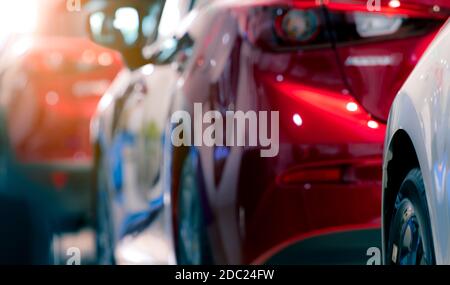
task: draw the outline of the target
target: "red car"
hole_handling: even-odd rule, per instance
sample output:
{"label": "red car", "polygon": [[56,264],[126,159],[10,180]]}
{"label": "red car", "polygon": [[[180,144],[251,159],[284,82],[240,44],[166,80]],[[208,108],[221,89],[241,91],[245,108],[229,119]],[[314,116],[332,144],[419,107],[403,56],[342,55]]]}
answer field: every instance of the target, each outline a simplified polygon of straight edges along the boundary
{"label": "red car", "polygon": [[[202,103],[203,110],[216,110],[223,115],[229,111],[279,111],[279,151],[275,157],[260,157],[261,147],[209,146],[203,145],[174,147],[170,142],[171,136],[166,136],[166,183],[170,199],[166,199],[172,218],[172,227],[178,262],[183,264],[216,263],[364,263],[371,257],[366,255],[370,247],[380,247],[381,172],[383,144],[388,113],[393,98],[429,44],[449,15],[449,4],[444,0],[381,1],[380,6],[361,0],[298,1],[292,0],[240,0],[215,3],[200,13],[188,33],[195,43],[193,59],[179,82],[172,111],[185,110],[194,118],[194,103]],[[206,126],[188,130],[195,138]],[[245,128],[245,138],[251,136],[251,128]]]}
{"label": "red car", "polygon": [[68,12],[64,1],[47,1],[38,26],[33,34],[16,36],[8,43],[2,55],[0,108],[2,137],[2,162],[6,161],[7,181],[8,188],[39,201],[43,211],[47,211],[57,225],[77,224],[87,218],[89,201],[90,176],[92,164],[92,152],[89,132],[90,120],[100,99],[123,65],[119,54],[103,48],[91,42],[85,33],[84,26],[87,16],[82,12]]}

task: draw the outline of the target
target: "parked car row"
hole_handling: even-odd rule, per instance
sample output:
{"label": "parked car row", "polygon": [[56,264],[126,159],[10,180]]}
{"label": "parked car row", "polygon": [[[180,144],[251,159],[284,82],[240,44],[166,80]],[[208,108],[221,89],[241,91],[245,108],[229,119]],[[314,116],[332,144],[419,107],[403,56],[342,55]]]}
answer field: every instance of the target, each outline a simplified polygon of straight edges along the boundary
{"label": "parked car row", "polygon": [[[449,16],[449,6],[443,1],[402,1],[400,7],[383,1],[378,12],[368,12],[366,1],[232,1],[146,1],[148,5],[160,11],[157,31],[142,49],[142,63],[122,72],[102,99],[91,125],[93,145],[96,151],[97,243],[101,263],[117,262],[122,244],[141,234],[157,220],[164,220],[163,243],[156,244],[168,254],[161,262],[186,264],[239,263],[363,263],[369,247],[380,246],[380,206],[382,202],[382,155],[388,115],[393,99]],[[277,111],[279,115],[279,142],[277,155],[263,158],[260,151],[268,145],[237,146],[218,143],[207,145],[195,140],[204,134],[208,120],[195,129],[196,111],[201,102],[202,112],[215,111],[215,116],[241,111],[245,114]],[[113,34],[96,34],[93,20],[99,13],[113,19],[124,6],[116,5],[113,10],[98,10],[90,15],[92,40],[105,44],[104,38],[114,38]],[[392,227],[385,216],[393,212],[393,190],[384,198],[385,208],[383,224]],[[175,130],[187,141],[197,141],[191,145],[172,143]],[[177,111],[187,112],[192,123],[172,119]],[[146,248],[139,251],[147,262],[158,250]],[[240,134],[248,140],[255,134],[253,128],[244,128]],[[105,45],[121,50],[121,40]],[[125,6],[136,7],[129,0]]]}
{"label": "parked car row", "polygon": [[[447,167],[449,141],[447,122],[449,88],[450,6],[447,0],[377,1],[373,7],[365,0],[85,0],[80,12],[69,11],[61,1],[47,0],[41,8],[39,24],[32,35],[11,36],[0,54],[0,205],[0,227],[10,229],[9,241],[0,240],[0,263],[52,263],[51,245],[54,234],[94,225],[96,255],[98,264],[366,264],[368,248],[382,248],[385,264],[423,264],[450,263],[448,174]],[[29,245],[24,249],[11,260],[19,242]]]}

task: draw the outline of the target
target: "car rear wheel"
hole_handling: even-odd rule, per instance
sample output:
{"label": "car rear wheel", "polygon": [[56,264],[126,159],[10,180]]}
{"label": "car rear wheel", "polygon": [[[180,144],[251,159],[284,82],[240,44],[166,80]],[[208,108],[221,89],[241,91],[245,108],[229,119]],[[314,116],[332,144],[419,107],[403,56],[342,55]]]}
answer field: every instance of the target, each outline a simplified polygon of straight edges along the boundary
{"label": "car rear wheel", "polygon": [[108,190],[106,186],[107,184],[105,171],[101,163],[97,163],[96,166],[96,195],[95,216],[96,238],[96,251],[98,264],[105,265],[115,264],[112,226],[110,218],[110,208]]}
{"label": "car rear wheel", "polygon": [[417,167],[410,171],[402,183],[399,192],[397,196],[390,226],[388,240],[387,255],[385,260],[387,264],[410,265],[426,265],[435,264],[435,258],[429,214],[426,198],[425,189],[421,172]]}
{"label": "car rear wheel", "polygon": [[179,264],[188,265],[197,265],[210,263],[210,254],[207,239],[206,225],[203,213],[203,208],[200,190],[200,183],[201,179],[198,177],[199,165],[199,159],[198,155],[195,151],[191,150],[184,161],[181,171],[180,186],[178,196],[178,212],[177,235],[177,259]]}

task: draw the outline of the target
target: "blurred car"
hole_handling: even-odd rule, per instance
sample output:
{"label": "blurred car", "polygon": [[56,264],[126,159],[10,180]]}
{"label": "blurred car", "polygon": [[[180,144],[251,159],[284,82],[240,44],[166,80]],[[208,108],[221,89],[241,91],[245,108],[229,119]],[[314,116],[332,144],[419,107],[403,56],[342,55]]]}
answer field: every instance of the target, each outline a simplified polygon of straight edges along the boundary
{"label": "blurred car", "polygon": [[[240,1],[216,1],[197,16],[188,32],[194,43],[193,54],[176,87],[170,112],[187,111],[192,123],[171,124],[166,134],[163,173],[164,188],[168,190],[164,205],[173,218],[170,220],[177,260],[179,264],[238,264],[242,263],[305,264],[366,263],[367,248],[380,246],[380,221],[382,157],[386,121],[392,100],[411,71],[448,16],[448,3],[441,1],[401,1],[401,6],[382,0],[378,12],[367,12],[367,1]],[[183,137],[200,138],[208,125],[204,118],[196,119],[196,103],[202,103],[203,112],[212,111],[225,117],[228,112],[264,112],[279,111],[279,153],[272,157],[261,157],[260,151],[268,148],[259,143],[255,146],[228,146],[221,143],[210,146],[195,142],[195,146],[175,146],[170,143],[173,133],[183,127]],[[245,127],[241,137],[253,139],[255,129]]]}
{"label": "blurred car", "polygon": [[383,173],[383,249],[384,263],[405,265],[412,264],[450,264],[450,247],[448,238],[450,234],[449,205],[449,173],[448,167],[450,142],[449,138],[450,76],[450,26],[448,22],[428,49],[399,92],[393,103],[388,122],[384,156]]}
{"label": "blurred car", "polygon": [[[100,102],[95,116],[92,121],[92,141],[96,150],[97,234],[97,255],[100,264],[116,263],[121,264],[164,264],[173,263],[173,248],[165,227],[166,223],[162,210],[163,202],[161,183],[162,140],[171,101],[171,91],[184,67],[183,63],[187,62],[192,43],[182,32],[176,33],[195,15],[193,11],[208,1],[170,0],[172,1],[140,1],[146,4],[149,10],[159,10],[158,24],[151,37],[147,37],[147,44],[142,47],[142,65],[138,68],[124,68]],[[136,4],[132,1],[123,1],[118,5],[106,8],[106,10],[123,9]],[[106,32],[103,36],[95,36],[95,27],[90,26],[94,40],[101,44],[105,42],[103,38],[112,36]],[[115,43],[113,47],[123,52],[125,57],[134,55],[123,51],[122,45]],[[103,11],[91,13],[91,20],[95,16]]]}
{"label": "blurred car", "polygon": [[97,45],[90,41],[85,30],[86,14],[82,12],[74,13],[67,11],[65,3],[58,1],[43,1],[40,6],[40,17],[35,30],[31,33],[11,36],[1,56],[0,73],[0,84],[1,174],[2,190],[12,195],[29,200],[34,207],[33,214],[44,217],[35,221],[48,221],[51,231],[75,230],[89,221],[92,154],[89,132],[90,120],[101,97],[123,65],[120,54]]}

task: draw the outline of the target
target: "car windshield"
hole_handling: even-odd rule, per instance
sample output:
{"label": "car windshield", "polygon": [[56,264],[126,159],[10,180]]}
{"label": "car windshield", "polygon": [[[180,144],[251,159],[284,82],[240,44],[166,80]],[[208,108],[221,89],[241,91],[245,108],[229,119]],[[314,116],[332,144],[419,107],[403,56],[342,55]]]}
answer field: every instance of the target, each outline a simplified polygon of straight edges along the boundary
{"label": "car windshield", "polygon": [[[66,5],[66,1],[54,0],[44,0],[45,5],[39,5],[39,16],[36,27],[33,33],[43,36],[52,36],[73,37],[88,36],[86,24],[87,24],[88,12],[83,9],[79,11],[69,11]],[[142,34],[151,41],[155,36],[161,12],[165,1],[163,0],[151,1],[142,15]]]}

